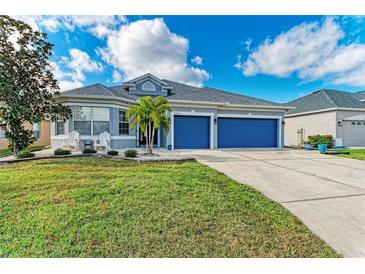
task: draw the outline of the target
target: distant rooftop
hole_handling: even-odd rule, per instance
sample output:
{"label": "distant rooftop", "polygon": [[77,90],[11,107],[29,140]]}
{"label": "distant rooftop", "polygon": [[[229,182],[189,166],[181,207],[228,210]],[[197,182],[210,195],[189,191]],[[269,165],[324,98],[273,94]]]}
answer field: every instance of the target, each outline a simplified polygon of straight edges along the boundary
{"label": "distant rooftop", "polygon": [[332,108],[350,108],[365,109],[365,103],[360,101],[354,97],[354,94],[347,92],[342,91],[325,89],[322,89],[302,97],[294,100],[287,103],[287,105],[296,107],[295,109],[291,109],[287,114],[289,115],[292,114],[322,110]]}
{"label": "distant rooftop", "polygon": [[365,100],[365,90],[361,91],[360,91],[353,94],[354,98],[358,99],[359,100]]}

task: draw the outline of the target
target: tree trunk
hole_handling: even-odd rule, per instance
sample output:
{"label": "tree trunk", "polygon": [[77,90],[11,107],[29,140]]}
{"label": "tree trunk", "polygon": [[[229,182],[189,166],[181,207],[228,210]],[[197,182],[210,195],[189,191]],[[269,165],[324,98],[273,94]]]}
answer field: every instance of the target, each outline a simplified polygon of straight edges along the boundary
{"label": "tree trunk", "polygon": [[150,143],[151,145],[151,121],[149,121],[149,130],[147,143],[148,147],[148,154],[151,154],[152,152],[151,147]]}
{"label": "tree trunk", "polygon": [[154,140],[155,128],[153,125],[152,130],[152,136],[151,140],[150,149],[151,155],[153,152],[153,148]]}
{"label": "tree trunk", "polygon": [[148,126],[146,126],[144,136],[145,134],[146,142],[146,154],[148,154],[148,141],[147,143],[148,137]]}

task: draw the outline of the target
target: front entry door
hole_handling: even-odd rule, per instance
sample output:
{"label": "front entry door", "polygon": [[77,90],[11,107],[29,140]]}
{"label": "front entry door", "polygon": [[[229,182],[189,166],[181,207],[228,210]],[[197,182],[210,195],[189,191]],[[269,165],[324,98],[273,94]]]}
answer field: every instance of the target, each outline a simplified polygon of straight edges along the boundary
{"label": "front entry door", "polygon": [[[139,131],[139,145],[141,146],[145,146],[146,144],[146,136]],[[154,141],[153,142],[154,146],[157,146],[158,144],[158,129],[155,129],[154,137]]]}

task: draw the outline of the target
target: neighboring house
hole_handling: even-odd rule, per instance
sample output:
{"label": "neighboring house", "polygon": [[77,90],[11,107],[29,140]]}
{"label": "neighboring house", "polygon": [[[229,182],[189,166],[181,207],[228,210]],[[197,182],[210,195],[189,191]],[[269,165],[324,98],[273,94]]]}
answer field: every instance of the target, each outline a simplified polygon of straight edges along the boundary
{"label": "neighboring house", "polygon": [[364,91],[360,91],[355,93],[353,93],[354,98],[363,102],[365,102],[365,89]]}
{"label": "neighboring house", "polygon": [[340,146],[360,147],[365,146],[365,102],[359,101],[354,94],[346,92],[331,90],[320,90],[287,103],[287,104],[296,108],[290,110],[285,116],[285,145],[297,145],[306,140],[308,136],[319,134],[331,134],[335,139],[335,145]]}
{"label": "neighboring house", "polygon": [[[36,139],[36,140],[32,145],[46,146],[50,145],[51,141],[51,130],[50,132],[51,125],[50,121],[46,120],[42,120],[40,123],[32,124],[34,125],[28,124],[26,124],[25,127],[27,129],[32,129],[33,131],[33,135]],[[8,143],[5,137],[5,131],[0,129],[0,149],[4,149],[8,147]]]}
{"label": "neighboring house", "polygon": [[74,116],[65,123],[61,121],[52,124],[51,144],[53,148],[63,147],[67,143],[68,133],[72,131],[79,132],[82,140],[98,139],[100,133],[106,131],[111,133],[111,148],[118,149],[145,146],[145,137],[140,134],[138,128],[129,129],[129,122],[126,118],[126,112],[129,106],[136,104],[141,96],[165,96],[174,110],[169,115],[171,119],[171,128],[168,133],[158,129],[154,142],[156,146],[178,149],[231,148],[247,147],[254,148],[283,147],[283,120],[284,114],[290,107],[268,101],[228,92],[212,88],[200,88],[167,80],[161,80],[151,74],[147,74],[126,82],[122,86],[108,87],[101,84],[97,84],[62,92],[58,101],[71,107]]}

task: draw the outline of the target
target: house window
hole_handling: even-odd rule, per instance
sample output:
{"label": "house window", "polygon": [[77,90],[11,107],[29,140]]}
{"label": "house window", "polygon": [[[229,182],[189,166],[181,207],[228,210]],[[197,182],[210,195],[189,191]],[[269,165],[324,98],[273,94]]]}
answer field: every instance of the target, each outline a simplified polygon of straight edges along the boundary
{"label": "house window", "polygon": [[1,129],[0,130],[0,139],[4,139],[5,137],[5,131]]}
{"label": "house window", "polygon": [[109,132],[109,123],[110,119],[109,115],[110,113],[109,108],[92,108],[93,131],[93,135],[98,135],[104,132]]}
{"label": "house window", "polygon": [[129,122],[126,116],[126,111],[122,110],[119,110],[119,135],[129,135]]}
{"label": "house window", "polygon": [[78,132],[79,132],[80,135],[91,135],[91,108],[89,107],[78,107],[74,109],[74,130]]}
{"label": "house window", "polygon": [[352,122],[351,125],[356,125],[356,123],[354,122]]}
{"label": "house window", "polygon": [[152,91],[152,92],[156,91],[156,87],[155,86],[152,82],[149,81],[145,82],[142,86],[142,90],[145,91]]}
{"label": "house window", "polygon": [[110,115],[109,108],[104,108],[94,107],[96,108],[88,107],[77,107],[74,111],[74,130],[80,133],[80,135],[98,135],[105,131],[109,133],[109,127]]}
{"label": "house window", "polygon": [[33,135],[31,135],[35,138],[39,138],[40,136],[40,123],[34,123],[33,126]]}
{"label": "house window", "polygon": [[64,135],[65,133],[65,123],[62,121],[57,121],[56,124],[56,135]]}

